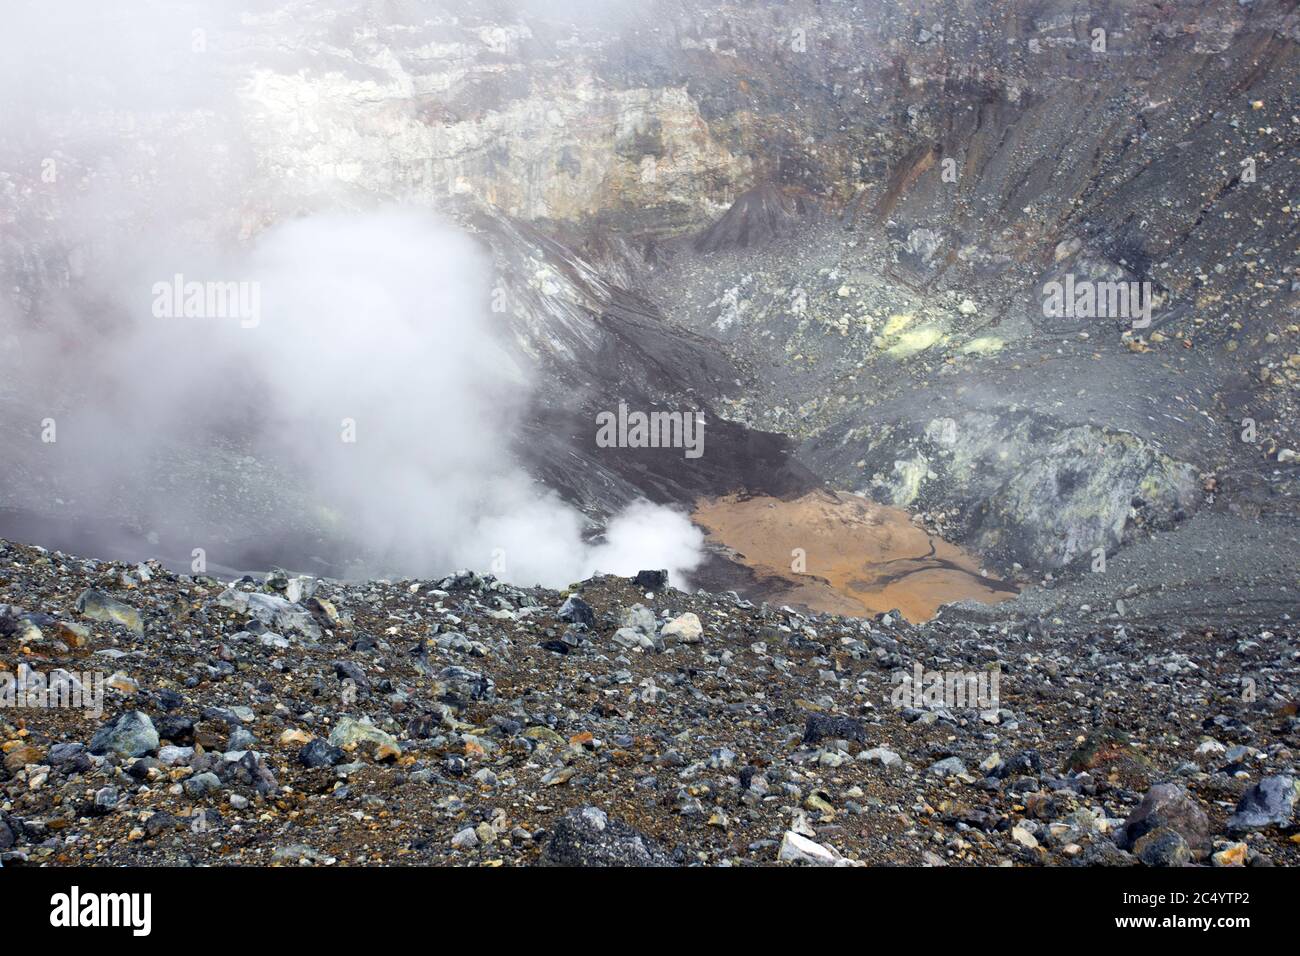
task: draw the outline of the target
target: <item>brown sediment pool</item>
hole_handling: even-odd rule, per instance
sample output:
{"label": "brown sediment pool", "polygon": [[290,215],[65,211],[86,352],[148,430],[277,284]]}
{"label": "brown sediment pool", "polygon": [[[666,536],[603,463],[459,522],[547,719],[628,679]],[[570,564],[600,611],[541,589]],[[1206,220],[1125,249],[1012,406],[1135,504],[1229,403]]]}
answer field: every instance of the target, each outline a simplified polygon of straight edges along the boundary
{"label": "brown sediment pool", "polygon": [[803,605],[816,611],[861,617],[897,608],[912,623],[930,619],[941,605],[963,599],[992,604],[1011,598],[1019,591],[1015,585],[983,574],[978,559],[915,525],[905,511],[876,504],[854,495],[819,491],[789,500],[763,496],[732,495],[698,501],[692,519],[707,532],[711,543],[726,550],[731,558],[750,569],[758,579],[766,601]]}

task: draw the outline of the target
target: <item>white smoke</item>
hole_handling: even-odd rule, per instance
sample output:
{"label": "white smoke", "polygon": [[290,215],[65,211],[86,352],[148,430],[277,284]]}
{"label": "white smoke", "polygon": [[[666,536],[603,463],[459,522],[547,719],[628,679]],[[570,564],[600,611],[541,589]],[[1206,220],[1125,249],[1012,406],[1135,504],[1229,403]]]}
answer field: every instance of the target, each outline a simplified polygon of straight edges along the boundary
{"label": "white smoke", "polygon": [[[644,502],[610,522],[606,543],[590,547],[583,541],[584,517],[532,481],[510,456],[510,429],[526,395],[528,372],[513,361],[491,328],[489,261],[469,237],[425,214],[395,210],[363,215],[321,215],[276,228],[255,246],[250,273],[264,291],[262,321],[257,327],[224,335],[238,367],[259,369],[276,441],[288,442],[313,485],[351,533],[404,568],[487,567],[508,580],[561,586],[598,571],[629,574],[643,567],[668,567],[677,581],[698,564],[702,536],[682,515]],[[355,441],[340,440],[344,421],[355,423]]]}
{"label": "white smoke", "polygon": [[[702,536],[682,514],[643,502],[611,520],[604,543],[587,544],[583,515],[534,482],[510,454],[511,429],[528,393],[529,371],[512,360],[492,326],[490,262],[470,236],[424,212],[390,209],[364,214],[321,214],[274,227],[241,255],[219,263],[187,251],[117,287],[113,310],[120,319],[103,339],[83,331],[79,353],[60,352],[31,331],[23,337],[26,379],[55,381],[80,396],[63,417],[80,496],[93,502],[120,482],[138,480],[134,463],[167,460],[172,449],[196,448],[216,433],[230,435],[300,483],[315,515],[328,515],[338,536],[364,546],[356,570],[432,574],[463,566],[492,571],[508,581],[562,586],[597,572],[628,574],[645,567],[668,568],[678,583],[699,563]],[[257,314],[239,312],[233,294],[223,315],[157,315],[152,295],[169,304],[172,282],[238,283],[256,291]],[[214,526],[221,515],[170,514],[168,527]],[[182,502],[159,502],[156,514],[183,511]]]}
{"label": "white smoke", "polygon": [[[0,45],[1,76],[13,80],[0,100],[17,126],[14,151],[0,158],[16,167],[0,219],[43,230],[14,287],[0,289],[0,371],[38,419],[47,409],[58,422],[59,442],[25,455],[36,486],[55,489],[73,516],[135,514],[169,544],[186,550],[309,526],[358,545],[353,573],[437,574],[466,566],[521,584],[564,585],[597,572],[631,574],[643,568],[667,568],[678,585],[701,560],[702,534],[674,510],[640,502],[609,522],[603,541],[589,543],[585,516],[536,483],[511,453],[511,433],[528,398],[532,372],[503,347],[491,304],[491,262],[475,238],[429,212],[400,206],[356,212],[357,202],[273,225],[241,244],[227,241],[240,225],[239,177],[250,173],[222,108],[233,92],[205,58],[183,56],[195,24],[221,25],[231,17],[207,2],[182,3],[157,21],[116,0],[65,3],[55,27],[41,27],[43,6],[22,0]],[[182,282],[235,283],[256,293],[256,314],[174,315],[158,307],[159,290],[179,275]],[[93,137],[78,137],[79,109],[88,104],[164,125],[171,116],[199,117],[194,135],[174,135],[162,150],[148,148],[149,137],[125,127],[120,141],[105,141],[102,114]],[[35,178],[52,158],[60,176],[98,184],[77,194]],[[184,113],[164,94],[184,79]],[[65,69],[79,81],[64,86],[45,81]],[[155,47],[175,52],[152,60],[141,52]],[[235,466],[255,477],[213,472]]]}

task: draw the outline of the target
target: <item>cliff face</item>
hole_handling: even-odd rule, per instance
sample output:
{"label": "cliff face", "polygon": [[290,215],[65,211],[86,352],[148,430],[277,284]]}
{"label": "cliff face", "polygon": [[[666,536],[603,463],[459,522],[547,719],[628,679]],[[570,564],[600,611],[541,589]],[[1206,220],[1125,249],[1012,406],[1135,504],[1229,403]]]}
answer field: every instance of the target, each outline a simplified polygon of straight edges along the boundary
{"label": "cliff face", "polygon": [[[194,235],[250,236],[275,221],[315,209],[398,199],[437,207],[467,201],[525,221],[599,227],[636,238],[702,230],[752,187],[795,189],[847,218],[851,228],[889,237],[906,282],[928,286],[950,269],[986,279],[1011,262],[1140,276],[1171,300],[1161,320],[1201,326],[1215,313],[1225,328],[1261,310],[1296,309],[1297,44],[1300,22],[1293,0],[1160,4],[1127,0],[1097,4],[928,2],[918,4],[650,2],[612,11],[596,3],[552,15],[545,4],[438,2],[328,4],[283,0],[256,4],[191,36],[181,16],[161,59],[168,90],[148,102],[96,81],[93,63],[66,95],[48,95],[0,149],[0,212],[6,284],[20,287],[16,310],[30,312],[41,288],[93,269],[94,249],[69,223],[106,216],[104,227],[128,237],[161,218],[191,222]],[[88,196],[134,196],[130,212]]]}
{"label": "cliff face", "polygon": [[[309,203],[318,194],[350,189],[437,202],[445,196],[471,195],[517,218],[578,220],[605,212],[654,211],[681,219],[696,218],[722,200],[729,185],[747,179],[753,159],[735,154],[715,136],[684,84],[623,82],[601,75],[613,41],[599,29],[562,29],[525,18],[498,20],[445,14],[415,25],[355,23],[355,34],[338,49],[318,34],[303,38],[311,52],[306,70],[283,72],[254,60],[238,103],[265,180],[285,187],[275,193]],[[332,69],[334,58],[343,59],[349,69]]]}
{"label": "cliff face", "polygon": [[[988,268],[1001,257],[1045,262],[1059,242],[1073,240],[1196,304],[1212,307],[1247,285],[1276,300],[1292,294],[1280,277],[1249,274],[1269,260],[1294,266],[1295,216],[1288,205],[1296,170],[1296,53],[1300,19],[1291,0],[1162,4],[1126,0],[1098,4],[933,2],[915,4],[651,2],[613,13],[594,3],[556,17],[543,4],[399,3],[323,4],[307,0],[260,3],[203,31],[201,42],[178,32],[166,62],[173,95],[131,108],[89,78],[6,144],[0,181],[8,272],[53,269],[39,238],[95,187],[171,195],[188,182],[196,190],[174,215],[213,215],[203,202],[213,189],[239,198],[221,206],[222,225],[246,235],[277,219],[326,204],[400,198],[436,205],[467,196],[516,219],[609,224],[622,233],[663,234],[704,227],[753,186],[800,187],[869,228],[903,238],[922,228],[929,253],[918,277],[927,281],[978,246]],[[1224,248],[1242,258],[1221,270]]]}
{"label": "cliff face", "polygon": [[[406,198],[471,194],[518,218],[572,220],[601,215],[628,217],[653,230],[705,223],[748,187],[770,182],[802,186],[883,214],[1000,224],[1083,218],[1093,208],[1131,207],[1133,195],[1157,187],[1180,199],[1180,178],[1154,175],[1186,145],[1188,113],[1201,137],[1236,128],[1244,150],[1227,168],[1256,151],[1272,167],[1269,144],[1289,141],[1289,88],[1300,24],[1290,1],[1157,3],[1123,0],[1098,4],[923,2],[904,10],[892,3],[721,3],[710,0],[655,0],[613,12],[591,3],[550,15],[545,4],[441,2],[324,4],[310,0],[258,3],[204,32],[201,52],[187,51],[181,34],[168,69],[183,91],[151,116],[92,115],[94,84],[76,109],[78,135],[90,139],[95,129],[141,141],[203,132],[185,127],[226,119],[240,131],[262,195],[288,203],[351,189]],[[928,169],[952,158],[960,171],[954,205],[945,188],[913,188]],[[1232,121],[1242,100],[1263,100],[1252,126],[1274,128],[1261,139]],[[1209,187],[1220,164],[1205,162],[1197,194]],[[1154,166],[1146,183],[1135,171]]]}
{"label": "cliff face", "polygon": [[[1213,302],[1246,278],[1214,271],[1223,248],[1252,245],[1262,228],[1293,236],[1295,217],[1283,211],[1295,168],[1294,80],[1300,24],[1292,3],[1229,3],[1012,3],[923,3],[905,12],[893,3],[800,4],[650,3],[620,14],[559,22],[542,13],[447,6],[431,17],[425,4],[366,7],[352,17],[319,14],[311,3],[247,19],[229,36],[231,65],[243,76],[237,107],[266,204],[275,212],[342,191],[426,199],[469,194],[513,217],[531,220],[604,220],[624,232],[663,233],[706,225],[751,186],[799,186],[899,236],[924,227],[936,236],[937,269],[975,242],[994,255],[1041,259],[1062,240],[1077,238],[1175,291]],[[303,30],[301,60],[284,63],[266,54],[260,28],[276,28],[286,15]],[[1245,161],[1254,160],[1254,189],[1242,182]]]}

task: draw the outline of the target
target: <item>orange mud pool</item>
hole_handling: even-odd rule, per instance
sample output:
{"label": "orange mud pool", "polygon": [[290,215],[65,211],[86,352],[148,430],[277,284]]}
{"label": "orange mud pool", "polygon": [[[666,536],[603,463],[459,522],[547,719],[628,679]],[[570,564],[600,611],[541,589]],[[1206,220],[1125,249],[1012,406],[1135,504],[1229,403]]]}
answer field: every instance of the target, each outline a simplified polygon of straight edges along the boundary
{"label": "orange mud pool", "polygon": [[735,495],[698,501],[692,520],[707,532],[710,544],[755,573],[768,602],[805,606],[814,611],[861,617],[897,608],[911,622],[930,620],[941,605],[964,599],[993,604],[1016,596],[1016,586],[984,574],[976,557],[918,527],[905,511],[873,503],[854,495],[817,491],[789,501],[771,497]]}

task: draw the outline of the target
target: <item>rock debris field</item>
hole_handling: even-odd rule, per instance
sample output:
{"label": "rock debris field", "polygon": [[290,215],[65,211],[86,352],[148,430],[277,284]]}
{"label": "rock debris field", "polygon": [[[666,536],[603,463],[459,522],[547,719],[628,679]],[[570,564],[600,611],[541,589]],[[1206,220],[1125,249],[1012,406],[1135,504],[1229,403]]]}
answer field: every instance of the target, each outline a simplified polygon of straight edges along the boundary
{"label": "rock debris field", "polygon": [[[0,541],[0,670],[6,675],[0,721],[0,859],[4,866],[109,865],[355,866],[360,865],[929,865],[1267,866],[1300,864],[1297,776],[1299,659],[1291,620],[1227,632],[1018,624],[1011,601],[1002,620],[963,620],[959,607],[917,627],[890,613],[868,620],[812,614],[668,587],[657,572],[576,582],[568,593],[511,587],[467,572],[436,581],[342,583],[277,573],[232,583],[146,565],[99,562]],[[897,706],[898,674],[926,671],[998,674],[997,707]],[[32,707],[26,690],[97,680],[104,679],[101,715],[94,708]]]}

